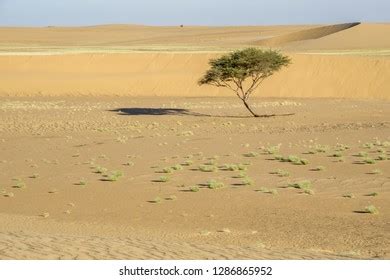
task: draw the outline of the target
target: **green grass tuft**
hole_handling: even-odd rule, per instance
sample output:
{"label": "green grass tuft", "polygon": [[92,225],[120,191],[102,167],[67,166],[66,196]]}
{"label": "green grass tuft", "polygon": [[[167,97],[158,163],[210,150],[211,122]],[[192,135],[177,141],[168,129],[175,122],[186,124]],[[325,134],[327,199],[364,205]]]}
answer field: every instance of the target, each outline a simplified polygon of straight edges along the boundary
{"label": "green grass tuft", "polygon": [[201,165],[200,167],[199,165],[199,170],[203,172],[215,172],[219,169],[215,166],[213,165],[207,166],[209,165]]}
{"label": "green grass tuft", "polygon": [[223,182],[219,182],[215,180],[211,180],[207,182],[207,185],[209,189],[220,189],[224,187],[225,186]]}
{"label": "green grass tuft", "polygon": [[288,187],[290,187],[303,190],[307,190],[311,189],[312,184],[311,181],[307,180],[303,180],[305,181],[301,181],[293,183],[288,184]]}
{"label": "green grass tuft", "polygon": [[368,205],[370,206],[365,207],[364,211],[363,211],[364,213],[375,214],[379,214],[379,210],[373,205]]}
{"label": "green grass tuft", "polygon": [[192,192],[199,192],[200,191],[199,187],[195,186],[193,186],[188,189]]}
{"label": "green grass tuft", "polygon": [[257,157],[260,155],[256,152],[251,152],[246,154],[245,154],[242,156],[246,157],[255,158],[253,157]]}
{"label": "green grass tuft", "polygon": [[160,176],[159,178],[159,182],[167,182],[171,179],[167,176]]}
{"label": "green grass tuft", "polygon": [[343,198],[347,198],[352,199],[356,197],[351,193],[347,193],[349,194],[343,194],[342,196]]}

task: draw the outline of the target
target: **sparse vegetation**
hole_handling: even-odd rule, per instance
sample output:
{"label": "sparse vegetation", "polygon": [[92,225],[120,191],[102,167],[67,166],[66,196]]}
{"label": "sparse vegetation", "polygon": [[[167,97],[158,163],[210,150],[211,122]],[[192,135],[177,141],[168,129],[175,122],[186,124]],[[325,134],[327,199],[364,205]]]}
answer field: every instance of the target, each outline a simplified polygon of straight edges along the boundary
{"label": "sparse vegetation", "polygon": [[314,168],[313,167],[312,171],[324,171],[325,169],[325,167],[323,166],[318,166]]}
{"label": "sparse vegetation", "polygon": [[370,158],[369,159],[368,157],[364,159],[363,162],[363,163],[368,164],[375,164],[376,162],[374,159]]}
{"label": "sparse vegetation", "polygon": [[378,193],[377,192],[373,192],[366,195],[369,196],[373,197],[378,196]]}
{"label": "sparse vegetation", "polygon": [[237,164],[238,170],[242,171],[246,171],[247,169],[247,167],[243,164],[239,163],[238,166]]}
{"label": "sparse vegetation", "polygon": [[159,197],[155,197],[154,199],[149,202],[153,203],[158,204],[162,202],[162,199]]}
{"label": "sparse vegetation", "polygon": [[124,175],[122,171],[112,171],[111,173],[107,174],[104,175],[105,179],[106,180],[111,182],[115,182],[119,180],[119,179],[123,177],[123,175]]}
{"label": "sparse vegetation", "polygon": [[169,174],[173,173],[173,169],[170,167],[166,167],[162,169],[161,173],[164,173]]}
{"label": "sparse vegetation", "polygon": [[311,189],[305,189],[303,190],[304,194],[313,195],[314,195],[314,191]]}
{"label": "sparse vegetation", "polygon": [[363,143],[363,148],[372,149],[374,147],[374,143],[365,143],[364,145]]}
{"label": "sparse vegetation", "polygon": [[16,188],[21,189],[26,188],[26,184],[22,181],[20,180],[22,179],[18,179],[14,180],[16,181],[14,185],[13,184],[13,188]]}
{"label": "sparse vegetation", "polygon": [[355,198],[354,194],[350,193],[346,194],[341,195],[343,196],[341,197],[346,198],[352,199]]}
{"label": "sparse vegetation", "polygon": [[83,186],[87,185],[87,183],[85,179],[81,179],[78,183],[78,185]]}
{"label": "sparse vegetation", "polygon": [[253,157],[257,157],[260,155],[256,152],[250,152],[245,154],[244,153],[244,157],[248,157],[253,158]]}
{"label": "sparse vegetation", "polygon": [[301,158],[297,156],[293,155],[290,155],[286,157],[279,157],[275,159],[279,159],[282,162],[289,162],[294,164],[295,165],[308,165],[309,163],[309,161],[307,159]]}
{"label": "sparse vegetation", "polygon": [[241,182],[243,184],[241,185],[251,186],[255,183],[254,182],[251,178],[247,177],[244,177]]}
{"label": "sparse vegetation", "polygon": [[182,165],[178,164],[176,165],[171,167],[173,170],[178,171],[183,170],[183,169]]}
{"label": "sparse vegetation", "polygon": [[236,171],[238,170],[238,166],[235,164],[226,164],[222,166],[222,169],[228,171]]}
{"label": "sparse vegetation", "polygon": [[177,197],[174,195],[170,195],[170,196],[166,198],[166,200],[170,200],[171,201],[177,200]]}
{"label": "sparse vegetation", "polygon": [[329,150],[329,146],[323,145],[315,145],[314,149],[316,153],[317,152],[320,153],[325,153]]}
{"label": "sparse vegetation", "polygon": [[289,177],[290,175],[290,173],[288,171],[280,169],[276,170],[278,171],[272,172],[272,174],[275,174],[279,176],[280,177]]}
{"label": "sparse vegetation", "polygon": [[192,160],[187,160],[183,163],[181,164],[184,166],[190,166],[194,163],[193,162]]}
{"label": "sparse vegetation", "polygon": [[334,153],[333,153],[329,156],[332,157],[341,158],[343,156],[341,152],[336,152]]}
{"label": "sparse vegetation", "polygon": [[246,172],[242,171],[240,172],[238,172],[240,173],[232,178],[243,178],[247,177],[247,176]]}
{"label": "sparse vegetation", "polygon": [[368,153],[363,151],[361,151],[356,155],[359,157],[367,157],[368,155]]}
{"label": "sparse vegetation", "polygon": [[188,189],[192,192],[199,192],[200,191],[199,187],[195,186],[193,186]]}
{"label": "sparse vegetation", "polygon": [[203,172],[215,172],[219,169],[216,166],[212,165],[201,165],[200,167],[199,165],[199,170]]}
{"label": "sparse vegetation", "polygon": [[311,189],[312,185],[311,181],[305,180],[303,181],[301,181],[293,183],[288,184],[288,188],[289,187],[295,188],[303,190],[307,190]]}
{"label": "sparse vegetation", "polygon": [[225,186],[223,182],[219,182],[215,180],[211,180],[207,182],[207,185],[209,189],[219,189],[224,187]]}
{"label": "sparse vegetation", "polygon": [[14,197],[14,193],[10,192],[7,192],[2,195],[5,197],[11,198]]}
{"label": "sparse vegetation", "polygon": [[99,174],[103,174],[107,172],[107,168],[102,167],[100,166],[96,166],[95,169],[95,173]]}
{"label": "sparse vegetation", "polygon": [[388,159],[388,157],[384,154],[380,154],[382,155],[378,155],[378,159],[376,160],[380,161],[383,161]]}
{"label": "sparse vegetation", "polygon": [[167,182],[171,179],[167,176],[160,176],[159,178],[159,182]]}
{"label": "sparse vegetation", "polygon": [[375,214],[379,214],[379,210],[373,205],[368,205],[370,206],[365,207],[364,211],[363,211],[364,213]]}
{"label": "sparse vegetation", "polygon": [[269,154],[269,155],[278,153],[280,149],[280,148],[279,144],[278,146],[271,146],[263,149],[265,154]]}

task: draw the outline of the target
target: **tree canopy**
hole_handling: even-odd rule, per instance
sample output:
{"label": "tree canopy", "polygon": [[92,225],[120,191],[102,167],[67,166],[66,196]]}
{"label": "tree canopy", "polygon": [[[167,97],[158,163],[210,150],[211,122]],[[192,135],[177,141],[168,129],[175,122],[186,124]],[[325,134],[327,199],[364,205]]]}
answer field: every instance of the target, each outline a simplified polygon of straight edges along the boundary
{"label": "tree canopy", "polygon": [[238,97],[242,100],[247,108],[254,116],[258,116],[248,106],[247,101],[249,97],[267,77],[280,70],[283,66],[288,66],[291,62],[289,57],[281,54],[280,52],[272,50],[264,50],[256,48],[245,48],[247,49],[240,50],[224,55],[219,58],[210,60],[210,68],[199,81],[199,85],[204,85],[206,84],[218,87],[225,87],[235,92]]}

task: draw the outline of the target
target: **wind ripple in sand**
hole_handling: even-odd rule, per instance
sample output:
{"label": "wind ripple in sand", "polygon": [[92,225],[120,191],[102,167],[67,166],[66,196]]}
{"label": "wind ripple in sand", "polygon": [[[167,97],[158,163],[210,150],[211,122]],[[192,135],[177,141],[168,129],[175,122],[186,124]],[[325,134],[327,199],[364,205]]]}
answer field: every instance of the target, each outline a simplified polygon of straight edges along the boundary
{"label": "wind ripple in sand", "polygon": [[265,248],[231,246],[219,247],[214,245],[206,244],[196,245],[183,242],[172,242],[162,241],[156,242],[152,240],[135,238],[113,238],[72,236],[56,235],[47,236],[34,234],[28,234],[23,232],[13,233],[2,232],[0,235],[0,259],[287,259],[348,259],[356,257],[352,255],[339,255],[328,252],[295,250],[293,251],[265,249]]}

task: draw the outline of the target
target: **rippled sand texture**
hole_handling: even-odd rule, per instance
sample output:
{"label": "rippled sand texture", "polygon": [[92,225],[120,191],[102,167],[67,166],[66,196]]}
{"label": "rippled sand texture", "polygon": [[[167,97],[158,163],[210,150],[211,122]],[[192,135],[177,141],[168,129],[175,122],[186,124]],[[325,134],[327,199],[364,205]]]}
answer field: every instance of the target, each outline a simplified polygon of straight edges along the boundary
{"label": "rippled sand texture", "polygon": [[[387,101],[357,101],[337,99],[252,99],[253,108],[260,114],[277,114],[269,118],[251,118],[236,98],[188,98],[62,97],[4,98],[0,99],[0,258],[9,259],[264,259],[390,258],[390,163],[390,107]],[[293,156],[305,161],[305,165],[281,160]],[[298,188],[291,184],[310,181],[310,189]],[[208,184],[211,179],[223,184],[214,189]],[[374,206],[378,214],[365,213],[367,206]],[[167,182],[162,182],[162,177],[168,177]]]}

